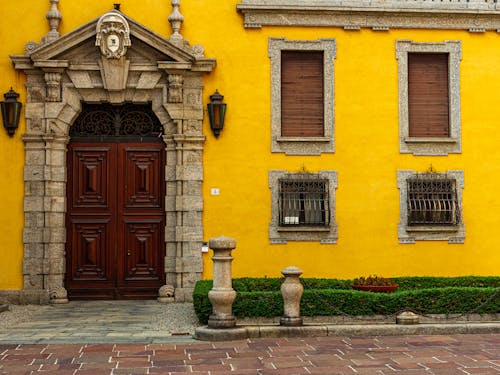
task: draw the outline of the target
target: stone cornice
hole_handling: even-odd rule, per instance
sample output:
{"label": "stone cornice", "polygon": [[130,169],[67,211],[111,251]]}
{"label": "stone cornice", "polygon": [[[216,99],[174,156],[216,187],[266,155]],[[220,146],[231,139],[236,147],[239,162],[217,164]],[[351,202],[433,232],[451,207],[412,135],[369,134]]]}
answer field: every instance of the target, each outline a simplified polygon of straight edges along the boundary
{"label": "stone cornice", "polygon": [[387,30],[391,28],[461,29],[473,32],[483,32],[489,30],[500,32],[500,5],[494,0],[454,0],[445,2],[429,0],[354,0],[349,2],[338,0],[314,0],[306,2],[299,0],[243,0],[236,7],[244,16],[244,27],[249,28],[260,28],[264,26],[305,26],[342,27],[346,29],[355,30],[362,28],[371,28],[375,30]]}

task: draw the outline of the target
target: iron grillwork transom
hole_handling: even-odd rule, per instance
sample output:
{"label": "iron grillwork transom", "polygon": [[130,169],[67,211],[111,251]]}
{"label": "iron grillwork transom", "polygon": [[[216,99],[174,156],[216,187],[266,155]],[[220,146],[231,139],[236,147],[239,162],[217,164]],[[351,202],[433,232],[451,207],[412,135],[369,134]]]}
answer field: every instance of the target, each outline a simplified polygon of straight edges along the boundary
{"label": "iron grillwork transom", "polygon": [[84,103],[82,106],[82,112],[75,121],[70,130],[70,135],[73,140],[83,140],[87,141],[98,140],[115,140],[120,139],[125,141],[130,139],[148,141],[160,139],[163,132],[163,127],[151,108],[151,104],[133,104],[129,103],[121,105],[101,104],[88,104]]}
{"label": "iron grillwork transom", "polygon": [[279,222],[281,226],[292,226],[296,225],[309,226],[325,226],[329,224],[329,205],[327,184],[327,180],[314,179],[309,178],[305,179],[279,179]]}
{"label": "iron grillwork transom", "polygon": [[426,226],[454,226],[459,224],[460,220],[460,210],[457,198],[455,179],[444,177],[426,174],[422,176],[413,177],[407,180],[408,196],[407,200],[408,212],[408,225],[413,226],[421,225]]}

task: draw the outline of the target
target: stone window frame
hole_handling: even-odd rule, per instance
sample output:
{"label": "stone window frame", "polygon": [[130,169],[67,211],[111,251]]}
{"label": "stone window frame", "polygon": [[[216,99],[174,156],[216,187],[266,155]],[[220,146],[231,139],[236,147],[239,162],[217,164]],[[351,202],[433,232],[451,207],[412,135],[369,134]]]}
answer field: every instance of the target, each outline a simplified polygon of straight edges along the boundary
{"label": "stone window frame", "polygon": [[[451,153],[461,153],[461,116],[460,103],[461,99],[460,92],[460,62],[462,58],[462,52],[461,41],[455,40],[447,40],[441,43],[415,42],[408,40],[396,40],[396,57],[398,61],[398,77],[399,125],[399,143],[400,153],[410,153],[414,155],[441,156],[445,156]],[[449,120],[450,132],[449,137],[409,137],[409,128],[408,89],[408,53],[447,53],[449,57],[448,63],[449,93]]]}
{"label": "stone window frame", "polygon": [[[336,39],[302,40],[288,40],[284,38],[269,38],[268,45],[268,50],[271,67],[271,151],[274,153],[284,153],[287,155],[319,155],[322,153],[334,153],[334,61],[336,57]],[[324,137],[281,137],[281,50],[306,51],[324,51]]]}
{"label": "stone window frame", "polygon": [[404,244],[412,244],[417,241],[428,240],[432,240],[447,241],[451,244],[460,244],[465,242],[465,225],[463,219],[463,212],[462,191],[464,187],[464,170],[449,170],[445,172],[433,172],[455,180],[455,184],[457,199],[461,212],[460,221],[457,226],[424,226],[412,227],[408,226],[408,217],[407,200],[408,196],[407,189],[407,179],[417,176],[418,172],[410,170],[397,170],[397,186],[400,192],[400,220],[398,226],[398,235],[399,243]]}
{"label": "stone window frame", "polygon": [[280,179],[286,178],[293,179],[295,175],[297,177],[304,177],[304,172],[290,172],[283,170],[270,170],[268,173],[269,187],[271,190],[271,221],[269,225],[269,239],[271,244],[285,244],[289,241],[300,241],[319,242],[322,244],[336,244],[338,237],[338,227],[335,219],[336,213],[336,199],[335,194],[337,187],[337,171],[331,170],[323,170],[316,173],[310,173],[313,177],[327,181],[328,196],[329,202],[329,214],[328,225],[315,227],[305,226],[280,226],[279,219],[279,193]]}

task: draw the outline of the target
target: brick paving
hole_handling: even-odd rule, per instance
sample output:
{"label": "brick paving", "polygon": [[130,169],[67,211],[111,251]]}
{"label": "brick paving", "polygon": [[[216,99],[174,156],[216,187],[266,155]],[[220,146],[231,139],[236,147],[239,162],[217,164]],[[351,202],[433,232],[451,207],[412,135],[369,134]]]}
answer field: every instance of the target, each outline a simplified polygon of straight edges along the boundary
{"label": "brick paving", "polygon": [[256,339],[228,342],[183,342],[136,344],[0,344],[0,374],[66,374],[70,375],[91,374],[197,374],[201,375],[302,374],[443,374],[500,374],[500,334],[470,334],[464,335],[392,336],[364,337],[339,337]]}

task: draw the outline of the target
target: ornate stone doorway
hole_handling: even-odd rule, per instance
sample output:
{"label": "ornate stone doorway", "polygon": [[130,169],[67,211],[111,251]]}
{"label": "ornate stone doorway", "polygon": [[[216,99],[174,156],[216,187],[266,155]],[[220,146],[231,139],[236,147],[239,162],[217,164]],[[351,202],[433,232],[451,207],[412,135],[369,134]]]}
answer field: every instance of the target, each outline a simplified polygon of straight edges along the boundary
{"label": "ornate stone doorway", "polygon": [[51,9],[49,20],[52,29],[40,45],[28,43],[25,55],[11,57],[17,70],[23,71],[27,75],[26,132],[23,137],[25,143],[24,258],[23,268],[24,284],[21,300],[33,303],[50,301],[54,303],[67,303],[67,294],[64,285],[66,262],[65,252],[67,237],[65,226],[67,186],[66,153],[72,124],[82,111],[82,103],[109,103],[115,105],[130,103],[150,106],[164,131],[162,135],[166,160],[165,174],[162,182],[165,193],[165,228],[164,256],[165,286],[159,290],[174,293],[176,301],[190,300],[194,284],[202,275],[201,245],[203,238],[202,217],[203,145],[205,138],[202,132],[203,111],[202,94],[202,75],[211,71],[216,61],[203,57],[203,47],[190,46],[179,33],[182,17],[179,13],[179,1],[174,1],[171,18],[173,32],[168,41],[116,10],[110,12],[63,36],[59,36],[57,28],[59,16]]}

